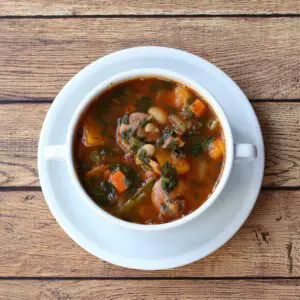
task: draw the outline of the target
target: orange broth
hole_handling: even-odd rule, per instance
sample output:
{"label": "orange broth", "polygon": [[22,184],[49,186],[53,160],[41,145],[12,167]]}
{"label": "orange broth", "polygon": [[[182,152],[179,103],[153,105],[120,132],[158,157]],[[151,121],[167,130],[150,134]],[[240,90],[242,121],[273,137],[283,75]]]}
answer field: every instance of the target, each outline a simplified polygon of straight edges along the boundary
{"label": "orange broth", "polygon": [[[155,77],[147,77],[130,80],[113,86],[102,94],[96,97],[82,116],[78,125],[73,147],[75,163],[78,176],[83,187],[97,205],[111,214],[126,221],[143,224],[161,224],[180,218],[199,208],[208,198],[215,188],[221,175],[225,157],[225,145],[221,125],[216,115],[203,97],[180,83]],[[158,107],[167,117],[167,122],[163,124],[159,123],[149,112],[151,107]],[[141,149],[146,143],[150,149],[155,148],[155,154],[149,157],[148,152]],[[143,113],[144,121],[136,125],[134,116],[140,116],[135,113]],[[179,183],[184,185],[184,192],[176,191]],[[160,188],[161,193],[152,193],[155,187]],[[150,133],[145,131],[152,128],[156,129]],[[117,140],[117,136],[123,144],[123,148]],[[161,184],[153,186],[161,178]],[[155,164],[156,168],[152,169],[151,164]],[[141,196],[142,186],[145,190]],[[160,195],[157,200],[154,195]],[[175,123],[170,120],[174,117]],[[149,186],[145,188],[147,182]],[[123,127],[127,129],[122,131]]]}

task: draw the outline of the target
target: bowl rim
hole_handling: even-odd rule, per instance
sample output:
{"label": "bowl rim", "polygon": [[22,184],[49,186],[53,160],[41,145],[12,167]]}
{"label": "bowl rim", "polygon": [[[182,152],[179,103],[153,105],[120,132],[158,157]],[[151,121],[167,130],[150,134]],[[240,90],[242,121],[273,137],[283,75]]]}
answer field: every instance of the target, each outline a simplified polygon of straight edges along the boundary
{"label": "bowl rim", "polygon": [[[109,221],[120,226],[137,231],[145,231],[149,232],[156,231],[161,231],[181,226],[195,219],[209,208],[215,201],[221,193],[226,185],[232,168],[234,155],[234,148],[232,132],[230,127],[229,122],[223,109],[217,100],[208,90],[198,83],[188,77],[176,72],[161,68],[142,68],[138,69],[134,69],[116,74],[101,82],[86,95],[77,107],[71,119],[68,129],[66,143],[67,148],[66,153],[67,166],[68,172],[75,185],[80,197],[99,215]],[[95,203],[85,190],[80,181],[75,169],[73,153],[73,142],[75,135],[78,122],[83,113],[88,109],[90,105],[97,96],[116,85],[139,77],[155,77],[172,80],[184,84],[203,97],[205,101],[209,104],[220,121],[223,130],[224,138],[226,145],[226,157],[221,176],[218,181],[213,191],[202,205],[192,212],[180,218],[167,223],[157,224],[141,224],[129,222],[118,218],[110,214]]]}

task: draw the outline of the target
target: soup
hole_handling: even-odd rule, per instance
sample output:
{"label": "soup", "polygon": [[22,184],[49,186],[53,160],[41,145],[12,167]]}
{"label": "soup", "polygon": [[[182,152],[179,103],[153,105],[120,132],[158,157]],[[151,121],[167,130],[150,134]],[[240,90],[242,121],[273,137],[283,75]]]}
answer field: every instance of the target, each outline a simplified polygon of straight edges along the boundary
{"label": "soup", "polygon": [[216,115],[205,100],[189,88],[177,82],[155,77],[146,77],[130,80],[113,86],[102,94],[96,97],[81,118],[78,124],[73,147],[75,164],[78,176],[83,187],[96,204],[109,213],[121,219],[131,222],[143,224],[160,224],[181,218],[195,210],[203,204],[214,190],[221,175],[225,157],[225,145],[221,125]]}

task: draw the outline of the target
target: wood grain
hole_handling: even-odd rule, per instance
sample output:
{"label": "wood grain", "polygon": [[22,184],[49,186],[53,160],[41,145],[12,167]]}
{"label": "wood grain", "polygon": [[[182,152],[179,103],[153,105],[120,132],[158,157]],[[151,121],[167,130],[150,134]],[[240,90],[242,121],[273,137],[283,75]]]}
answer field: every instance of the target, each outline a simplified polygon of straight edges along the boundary
{"label": "wood grain", "polygon": [[174,280],[163,281],[157,280],[126,280],[118,281],[108,280],[104,281],[98,280],[88,280],[40,281],[36,280],[6,281],[0,281],[0,299],[59,299],[63,300],[72,299],[125,299],[132,300],[143,299],[167,300],[174,299],[178,300],[185,299],[201,299],[205,300],[214,299],[250,300],[257,299],[271,300],[288,299],[288,300],[299,299],[300,287],[300,281],[295,280],[255,280],[251,281],[243,280],[212,280],[208,281],[196,280],[182,280],[178,281]]}
{"label": "wood grain", "polygon": [[[64,18],[0,19],[0,33],[1,37],[0,46],[0,99],[30,99],[53,98],[70,78],[86,65],[102,56],[124,48],[145,45],[154,45],[181,48],[207,59],[223,69],[237,82],[251,99],[300,99],[300,18],[221,18],[204,17],[206,18]],[[50,1],[46,1],[51,5],[55,5]]]}
{"label": "wood grain", "polygon": [[270,14],[274,13],[279,14],[296,14],[300,13],[300,4],[299,0],[270,0],[258,1],[260,0],[248,1],[244,0],[240,1],[233,0],[227,1],[217,0],[211,1],[207,0],[203,1],[195,1],[191,0],[183,1],[178,0],[166,1],[157,0],[151,1],[124,1],[120,0],[108,1],[103,0],[73,1],[68,0],[58,1],[37,0],[31,1],[20,0],[18,1],[8,1],[0,0],[1,7],[0,16],[8,16],[61,15],[69,15],[73,16],[88,15],[147,15],[151,14],[158,15],[183,14],[191,15],[200,14],[206,14],[210,15],[219,14],[223,14],[227,15],[234,14]]}
{"label": "wood grain", "polygon": [[[39,184],[36,165],[37,145],[42,123],[50,104],[43,104],[12,104],[2,105],[0,111],[0,186],[38,186]],[[300,103],[266,103],[254,103],[253,105],[262,127],[266,150],[266,164],[264,182],[264,186],[274,187],[279,186],[300,186],[300,133],[299,129],[300,107]]]}
{"label": "wood grain", "polygon": [[127,277],[160,276],[179,277],[244,276],[281,276],[300,277],[300,191],[263,191],[250,217],[242,228],[227,244],[210,256],[200,261],[178,269],[162,271],[148,272],[120,268],[104,262],[87,253],[68,238],[53,218],[44,200],[41,192],[17,192],[9,191],[0,193],[0,276],[42,276],[75,277],[79,276],[100,277]]}

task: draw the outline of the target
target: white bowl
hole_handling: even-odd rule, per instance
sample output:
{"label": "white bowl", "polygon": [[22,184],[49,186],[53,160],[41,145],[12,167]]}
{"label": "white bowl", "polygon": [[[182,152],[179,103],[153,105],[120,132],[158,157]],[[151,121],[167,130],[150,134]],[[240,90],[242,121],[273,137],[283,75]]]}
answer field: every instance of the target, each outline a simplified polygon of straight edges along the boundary
{"label": "white bowl", "polygon": [[[80,198],[96,212],[99,216],[104,218],[123,227],[141,231],[157,231],[168,230],[178,226],[181,226],[201,215],[206,209],[214,203],[223,190],[226,184],[231,172],[234,159],[241,158],[254,159],[256,156],[256,147],[251,144],[234,144],[231,129],[227,118],[222,108],[214,96],[198,83],[185,76],[179,74],[175,72],[163,69],[146,68],[144,69],[136,69],[118,74],[102,82],[90,92],[82,101],[77,108],[72,118],[68,128],[66,144],[62,145],[50,145],[45,148],[44,154],[46,159],[58,160],[62,159],[66,160],[69,175],[76,187],[77,192]],[[226,149],[226,155],[223,170],[219,181],[214,190],[206,201],[197,209],[191,213],[179,219],[167,223],[148,225],[132,223],[122,220],[108,213],[96,204],[85,191],[80,182],[75,170],[72,149],[76,126],[83,112],[87,110],[90,104],[96,96],[101,94],[109,88],[122,82],[139,77],[158,77],[173,80],[184,84],[203,97],[216,114],[221,124],[223,130]]]}

